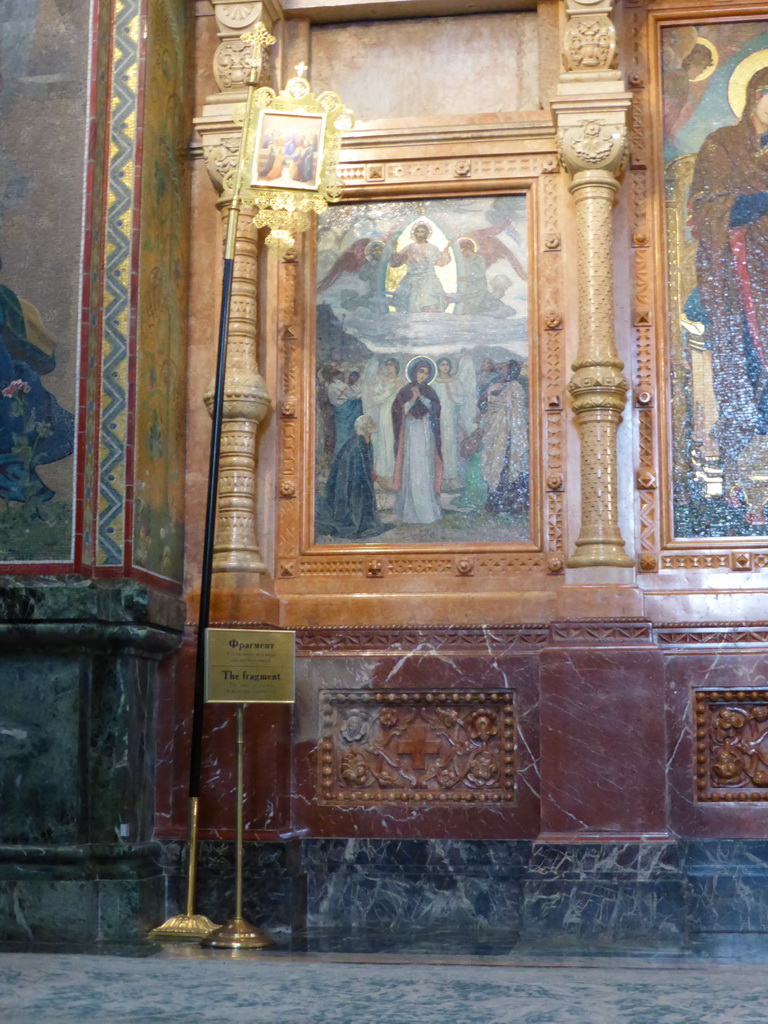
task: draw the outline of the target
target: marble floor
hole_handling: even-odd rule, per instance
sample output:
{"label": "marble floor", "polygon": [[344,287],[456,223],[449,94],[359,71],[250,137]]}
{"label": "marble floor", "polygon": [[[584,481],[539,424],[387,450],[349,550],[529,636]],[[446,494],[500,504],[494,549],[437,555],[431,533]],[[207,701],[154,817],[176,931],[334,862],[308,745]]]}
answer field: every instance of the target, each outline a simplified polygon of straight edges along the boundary
{"label": "marble floor", "polygon": [[205,951],[192,945],[166,945],[98,953],[0,951],[0,1020],[5,1024],[293,1024],[765,1024],[768,1020],[768,936],[742,937],[675,951],[659,949],[605,950],[591,953],[534,949],[470,954],[293,952],[281,949],[256,952]]}

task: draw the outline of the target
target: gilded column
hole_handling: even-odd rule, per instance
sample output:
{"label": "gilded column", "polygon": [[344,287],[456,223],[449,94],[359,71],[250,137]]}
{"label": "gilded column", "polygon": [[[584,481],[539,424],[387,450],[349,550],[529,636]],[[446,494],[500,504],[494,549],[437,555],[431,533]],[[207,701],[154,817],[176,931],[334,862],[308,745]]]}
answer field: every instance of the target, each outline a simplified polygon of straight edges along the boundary
{"label": "gilded column", "polygon": [[614,339],[614,287],[612,265],[612,212],[618,181],[627,159],[627,117],[630,101],[615,67],[615,31],[609,17],[613,0],[567,0],[563,53],[565,71],[561,74],[557,98],[552,102],[561,161],[572,178],[569,190],[574,199],[578,240],[578,350],[569,387],[581,442],[581,529],[569,567],[609,566],[628,567],[635,562],[626,552],[618,523],[617,430],[626,401],[628,385]]}
{"label": "gilded column", "polygon": [[[248,213],[239,217],[236,240],[227,352],[218,488],[218,506],[214,546],[213,571],[263,573],[266,569],[257,542],[256,498],[257,494],[256,461],[258,426],[266,415],[271,401],[258,368],[258,234]],[[204,159],[214,187],[221,193],[224,175],[235,168],[240,144],[240,128],[235,122],[236,109],[244,102],[253,46],[242,41],[242,34],[253,31],[260,22],[269,31],[282,13],[276,0],[247,4],[230,0],[212,0],[220,42],[213,61],[214,74],[220,93],[208,97],[201,116],[194,123],[202,138]],[[259,84],[269,84],[268,64],[263,50]],[[217,203],[226,223],[230,201],[224,196]],[[204,400],[212,408],[213,382]]]}

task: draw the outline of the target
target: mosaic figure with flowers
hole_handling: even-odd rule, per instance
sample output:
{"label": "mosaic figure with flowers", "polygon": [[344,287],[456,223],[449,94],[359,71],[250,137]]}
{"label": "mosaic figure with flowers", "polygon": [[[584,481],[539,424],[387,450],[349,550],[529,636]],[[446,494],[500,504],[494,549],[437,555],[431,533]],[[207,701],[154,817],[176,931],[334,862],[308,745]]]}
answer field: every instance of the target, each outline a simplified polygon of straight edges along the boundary
{"label": "mosaic figure with flowers", "polygon": [[42,518],[41,505],[55,496],[54,491],[38,476],[37,467],[55,462],[72,454],[74,446],[74,418],[43,386],[39,375],[51,372],[55,366],[53,339],[44,327],[35,308],[24,302],[9,288],[0,285],[0,498],[4,499],[7,511],[9,502],[25,503],[32,518]]}

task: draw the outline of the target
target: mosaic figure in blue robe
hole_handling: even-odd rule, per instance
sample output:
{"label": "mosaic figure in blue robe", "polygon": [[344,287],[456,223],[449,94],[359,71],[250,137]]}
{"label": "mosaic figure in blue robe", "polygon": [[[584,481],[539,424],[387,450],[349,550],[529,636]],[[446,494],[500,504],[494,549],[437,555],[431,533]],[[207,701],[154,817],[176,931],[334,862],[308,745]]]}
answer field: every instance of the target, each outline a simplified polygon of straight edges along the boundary
{"label": "mosaic figure in blue robe", "polygon": [[43,326],[36,309],[28,303],[22,302],[12,290],[0,284],[0,497],[7,501],[28,502],[34,507],[53,498],[55,492],[42,481],[37,472],[38,466],[52,463],[71,455],[74,449],[74,417],[58,403],[42,384],[40,376],[51,372],[55,367],[53,339]]}
{"label": "mosaic figure in blue robe", "polygon": [[337,370],[332,372],[332,379],[327,388],[327,396],[333,410],[335,437],[334,454],[338,453],[343,446],[354,434],[354,426],[357,419],[363,412],[362,401],[362,388],[360,382],[360,374],[357,370],[350,372],[346,381],[342,372]]}

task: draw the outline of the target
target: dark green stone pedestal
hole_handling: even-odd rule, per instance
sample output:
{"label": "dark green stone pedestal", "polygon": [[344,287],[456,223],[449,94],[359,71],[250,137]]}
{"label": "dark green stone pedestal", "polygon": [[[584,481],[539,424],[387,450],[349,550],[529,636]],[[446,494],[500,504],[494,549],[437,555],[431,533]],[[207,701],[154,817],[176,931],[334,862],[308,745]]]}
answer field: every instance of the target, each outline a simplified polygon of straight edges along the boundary
{"label": "dark green stone pedestal", "polygon": [[143,941],[156,918],[164,896],[163,878],[158,865],[159,846],[153,842],[135,845],[95,844],[80,846],[0,846],[0,922],[2,941],[35,945],[64,944],[69,948],[101,942],[135,943]]}
{"label": "dark green stone pedestal", "polygon": [[152,838],[154,798],[155,722],[158,663],[179,644],[184,623],[182,603],[131,581],[90,581],[75,577],[55,578],[6,578],[0,586],[0,941],[55,942],[136,941],[162,913],[163,883]]}

